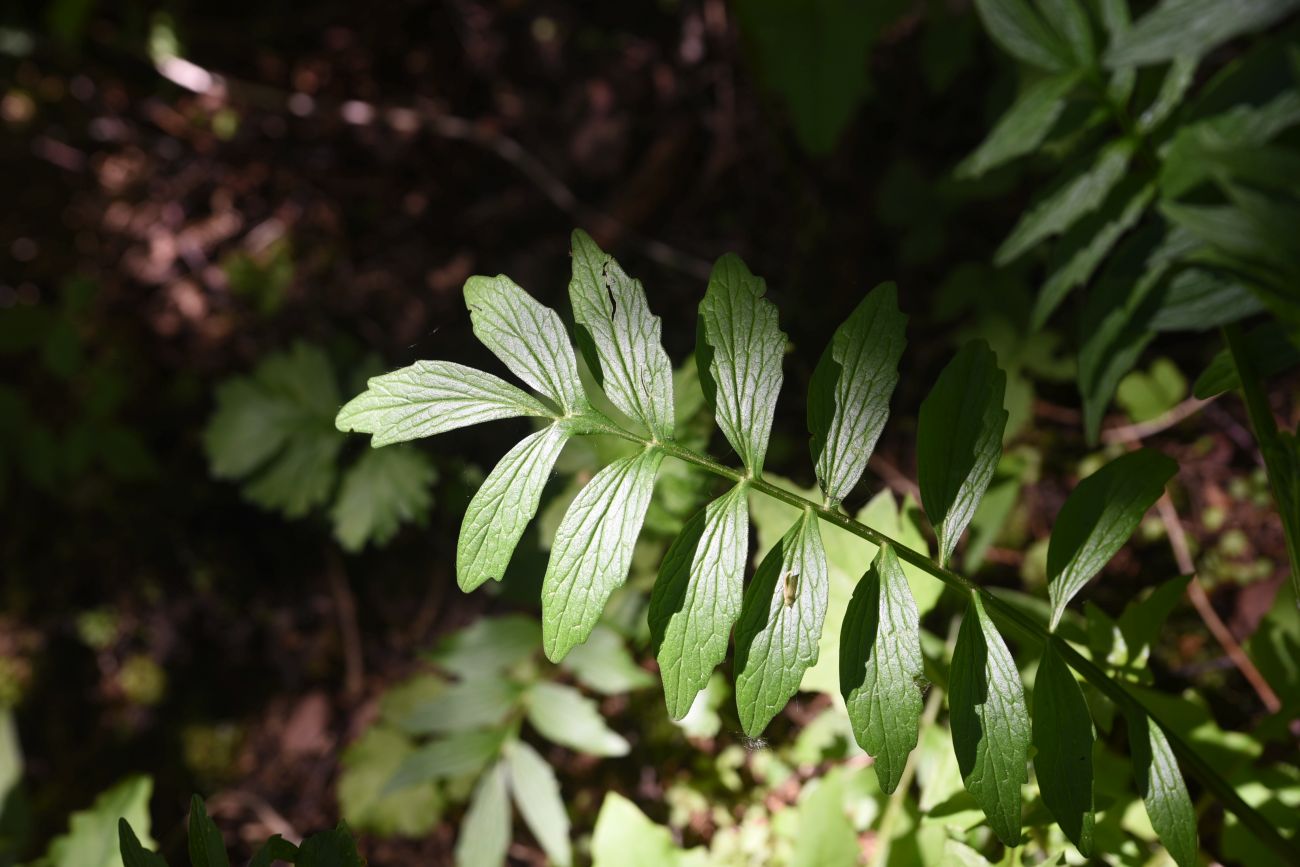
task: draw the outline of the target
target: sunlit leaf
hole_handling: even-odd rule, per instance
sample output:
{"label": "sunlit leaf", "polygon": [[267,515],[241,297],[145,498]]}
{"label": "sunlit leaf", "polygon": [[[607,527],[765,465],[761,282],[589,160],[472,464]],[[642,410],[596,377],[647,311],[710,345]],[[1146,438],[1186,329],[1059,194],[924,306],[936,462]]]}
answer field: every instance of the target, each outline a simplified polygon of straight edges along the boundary
{"label": "sunlit leaf", "polygon": [[459,830],[455,853],[456,867],[496,867],[504,864],[511,839],[511,820],[507,781],[508,772],[505,762],[498,762],[481,777],[473,793],[469,806]]}
{"label": "sunlit leaf", "polygon": [[1197,817],[1182,775],[1164,732],[1145,715],[1136,713],[1128,715],[1129,745],[1137,791],[1144,801],[1149,819],[1160,840],[1179,867],[1190,867],[1198,862]]}
{"label": "sunlit leaf", "polygon": [[511,791],[516,808],[555,867],[567,867],[573,859],[569,840],[570,824],[556,776],[550,765],[526,742],[516,741],[508,746],[505,757]]}
{"label": "sunlit leaf", "polygon": [[532,725],[544,738],[579,752],[596,756],[623,756],[630,750],[627,741],[607,726],[596,704],[575,689],[565,685],[543,681],[533,685],[526,696],[527,718]]}

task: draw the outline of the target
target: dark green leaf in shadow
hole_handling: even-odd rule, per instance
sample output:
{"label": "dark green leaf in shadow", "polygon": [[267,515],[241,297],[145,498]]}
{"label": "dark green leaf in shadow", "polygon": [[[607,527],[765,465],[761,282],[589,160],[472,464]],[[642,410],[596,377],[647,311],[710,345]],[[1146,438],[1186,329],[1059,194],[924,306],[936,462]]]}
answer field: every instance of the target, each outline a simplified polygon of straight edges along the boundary
{"label": "dark green leaf in shadow", "polygon": [[1092,751],[1095,738],[1088,706],[1078,683],[1049,640],[1046,646],[1034,683],[1032,725],[1035,775],[1045,804],[1068,837],[1085,857],[1091,857],[1093,850],[1094,815]]}

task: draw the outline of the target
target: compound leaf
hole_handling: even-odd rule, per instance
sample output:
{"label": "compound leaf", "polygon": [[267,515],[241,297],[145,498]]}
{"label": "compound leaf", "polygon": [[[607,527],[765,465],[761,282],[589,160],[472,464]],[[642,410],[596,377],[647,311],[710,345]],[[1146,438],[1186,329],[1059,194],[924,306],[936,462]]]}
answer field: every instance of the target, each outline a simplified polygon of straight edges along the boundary
{"label": "compound leaf", "polygon": [[375,447],[438,434],[492,420],[521,416],[553,417],[553,413],[535,398],[493,375],[451,362],[426,360],[368,380],[367,390],[347,403],[337,414],[336,425],[340,431],[355,431],[372,434],[371,444]]}
{"label": "compound leaf", "polygon": [[1073,90],[1079,79],[1074,72],[1038,79],[1023,89],[1009,109],[1000,117],[993,129],[981,144],[955,169],[959,177],[977,177],[1017,157],[1035,151],[1051,131],[1066,107],[1066,96]]}
{"label": "compound leaf", "polygon": [[341,758],[341,772],[336,785],[336,793],[342,815],[352,826],[379,834],[420,837],[430,832],[440,821],[444,802],[436,783],[431,781],[384,794],[387,784],[416,750],[410,738],[386,725],[373,725],[344,751]]}
{"label": "compound leaf", "polygon": [[504,761],[497,763],[481,777],[475,789],[460,829],[455,851],[456,867],[496,867],[504,864],[511,839],[511,818],[507,782],[507,769]]}
{"label": "compound leaf", "polygon": [[470,592],[488,580],[501,580],[527,524],[535,516],[543,490],[558,457],[572,430],[562,420],[527,437],[502,458],[472,498],[462,522],[457,549],[457,578],[461,590]]}
{"label": "compound leaf", "polygon": [[1034,680],[1032,727],[1035,773],[1044,803],[1068,837],[1085,857],[1092,857],[1094,824],[1092,750],[1095,737],[1088,707],[1082,689],[1049,640]]}
{"label": "compound leaf", "polygon": [[971,593],[971,604],[962,622],[952,658],[949,701],[952,738],[963,782],[985,813],[995,834],[1007,846],[1019,845],[1021,821],[1021,786],[1026,782],[1030,727],[1027,708],[1014,659],[985,611],[979,593]]}
{"label": "compound leaf", "polygon": [[575,320],[579,329],[579,342],[589,366],[612,403],[630,417],[642,423],[654,438],[663,441],[672,439],[674,430],[674,407],[671,363],[660,342],[661,321],[649,311],[641,282],[630,278],[612,257],[602,251],[585,231],[575,230],[572,236],[572,276],[569,289]]}
{"label": "compound leaf", "polygon": [[474,333],[515,375],[558,404],[568,415],[580,412],[588,405],[578,374],[573,349],[559,315],[552,309],[541,304],[507,277],[500,275],[494,278],[476,276],[469,278],[464,287],[464,298],[470,311]]}
{"label": "compound leaf", "polygon": [[891,546],[882,546],[873,564],[856,587],[845,614],[840,643],[840,683],[857,743],[876,759],[874,765],[882,791],[892,794],[899,784],[907,758],[918,742],[922,700],[918,682],[923,675],[918,612],[906,577]]}
{"label": "compound leaf", "polygon": [[817,661],[819,637],[826,614],[829,588],[826,558],[816,516],[807,510],[760,564],[744,596],[735,639],[736,700],[743,729],[748,736],[757,736],[797,690],[805,671]]}
{"label": "compound leaf", "polygon": [[359,551],[368,543],[383,545],[394,537],[403,522],[423,520],[433,500],[431,488],[438,475],[429,458],[412,446],[367,451],[345,473],[331,513],[335,537],[346,551]]}
{"label": "compound leaf", "polygon": [[526,702],[528,720],[541,735],[555,743],[589,755],[600,756],[619,756],[627,754],[629,746],[626,740],[607,726],[595,702],[571,686],[543,681],[535,684],[528,691]]}
{"label": "compound leaf", "polygon": [[1143,799],[1152,827],[1160,840],[1179,867],[1191,867],[1197,863],[1197,817],[1182,775],[1164,732],[1144,714],[1130,714],[1128,719],[1129,745],[1137,790]]}
{"label": "compound leaf", "polygon": [[1121,455],[1079,483],[1069,496],[1057,516],[1049,544],[1047,562],[1048,590],[1052,605],[1051,627],[1055,629],[1067,605],[1091,578],[1096,575],[1126,542],[1147,511],[1163,493],[1165,485],[1177,471],[1177,463],[1165,454],[1146,448]]}
{"label": "compound leaf", "polygon": [[513,800],[517,809],[550,860],[557,867],[567,867],[573,861],[569,838],[570,823],[555,774],[550,765],[529,745],[521,740],[507,746],[505,757]]}
{"label": "compound leaf", "polygon": [[808,422],[818,481],[828,501],[838,505],[859,481],[889,414],[889,399],[898,381],[898,363],[906,343],[904,334],[907,318],[897,308],[897,289],[894,283],[883,283],[867,295],[835,333],[817,365],[809,387]]}
{"label": "compound leaf", "polygon": [[620,459],[602,469],[579,493],[569,507],[556,533],[542,587],[543,643],[548,658],[555,663],[589,636],[612,592],[626,580],[634,548],[650,499],[663,451],[648,448],[638,454]]}
{"label": "compound leaf", "polygon": [[682,720],[726,653],[728,637],[741,610],[749,527],[746,498],[747,486],[741,483],[703,509],[690,520],[666,552],[651,597],[648,619],[656,649],[668,710],[674,720]]}
{"label": "compound leaf", "polygon": [[787,338],[779,328],[777,307],[765,298],[766,281],[753,275],[739,257],[729,253],[718,260],[711,273],[706,293],[700,304],[696,355],[701,384],[714,411],[719,428],[755,478],[761,476],[777,397],[783,381],[782,364]]}
{"label": "compound leaf", "polygon": [[919,486],[925,511],[938,535],[940,563],[946,563],[991,481],[999,458],[1008,413],[1003,407],[1007,376],[997,365],[996,356],[983,340],[967,342],[943,371],[919,410],[917,436]]}

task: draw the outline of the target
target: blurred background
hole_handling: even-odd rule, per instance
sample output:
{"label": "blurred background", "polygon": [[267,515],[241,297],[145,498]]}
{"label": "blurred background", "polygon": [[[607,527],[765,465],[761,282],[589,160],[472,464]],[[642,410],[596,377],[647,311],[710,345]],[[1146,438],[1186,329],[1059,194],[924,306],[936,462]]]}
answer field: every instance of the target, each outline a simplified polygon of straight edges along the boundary
{"label": "blurred background", "polygon": [[[1201,607],[1163,582],[1186,571],[1155,514],[1087,594],[1103,637],[1132,601],[1156,598],[1167,627],[1124,658],[1217,745],[1273,719],[1281,808],[1300,802],[1294,740],[1276,696],[1295,697],[1295,607],[1274,603],[1289,571],[1285,538],[1239,398],[1192,403],[1191,385],[1222,346],[1215,331],[1158,329],[1098,409],[1102,438],[1089,441],[1077,381],[1086,321],[1074,296],[1040,329],[1029,321],[1048,258],[1037,254],[994,265],[994,251],[1046,188],[1065,140],[979,175],[955,172],[1021,91],[1021,73],[965,0],[815,1],[800,9],[776,0],[253,2],[49,1],[6,5],[0,29],[0,451],[0,865],[34,859],[106,790],[130,803],[165,852],[180,853],[187,798],[199,791],[238,858],[275,832],[294,839],[347,818],[372,864],[450,864],[476,770],[389,785],[414,750],[446,734],[439,704],[476,646],[524,645],[492,673],[513,685],[467,728],[516,718],[516,698],[544,680],[591,726],[578,734],[524,728],[559,782],[581,860],[606,793],[621,793],[678,845],[707,847],[720,864],[837,863],[799,850],[821,797],[840,796],[857,859],[872,856],[891,802],[863,778],[832,677],[806,687],[759,745],[742,739],[723,678],[683,729],[666,717],[644,621],[645,598],[666,545],[711,488],[686,470],[666,472],[627,586],[610,606],[596,658],[559,668],[543,663],[532,636],[549,535],[576,491],[619,447],[598,441],[569,448],[503,583],[465,595],[456,588],[454,550],[461,515],[477,484],[529,426],[514,420],[379,452],[334,431],[333,414],[373,374],[431,357],[501,371],[472,335],[460,288],[470,274],[506,274],[568,319],[569,232],[581,226],[644,284],[678,374],[679,414],[706,443],[711,427],[694,372],[695,309],[716,257],[735,251],[766,281],[791,342],[768,467],[798,488],[812,486],[802,396],[825,341],[871,286],[895,279],[910,331],[892,416],[864,484],[846,506],[924,547],[930,529],[915,515],[915,411],[938,372],[965,339],[987,339],[1009,376],[1007,454],[960,563],[982,582],[1041,599],[1050,522],[1078,477],[1140,440],[1179,458],[1175,517],[1204,589]],[[893,831],[922,841],[920,812],[947,803],[942,839],[971,814],[941,767],[943,730]],[[1294,48],[1295,22],[1280,16],[1206,54],[1196,85],[1266,41]],[[1257,863],[1222,814],[1209,809],[1205,844],[1228,862]],[[523,820],[514,822],[510,863],[541,864],[556,855]],[[1269,382],[1281,422],[1295,429],[1300,381],[1291,373]],[[1273,702],[1235,664],[1214,630],[1255,654]],[[1151,831],[1115,808],[1113,841],[1140,852]],[[941,649],[955,606],[937,592],[922,608]],[[785,516],[755,514],[760,550],[783,532]],[[996,857],[986,838],[960,837],[969,850]],[[860,570],[850,550],[842,567],[850,589]]]}

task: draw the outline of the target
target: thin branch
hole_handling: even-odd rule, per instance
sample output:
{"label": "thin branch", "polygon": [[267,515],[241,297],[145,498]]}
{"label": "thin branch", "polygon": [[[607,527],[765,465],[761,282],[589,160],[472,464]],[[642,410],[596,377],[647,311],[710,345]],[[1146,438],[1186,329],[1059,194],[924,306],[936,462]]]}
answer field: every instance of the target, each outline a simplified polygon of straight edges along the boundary
{"label": "thin branch", "polygon": [[1102,432],[1101,437],[1105,443],[1128,443],[1138,441],[1172,427],[1198,412],[1216,398],[1202,399],[1193,397],[1185,400],[1155,418],[1144,422],[1114,427]]}
{"label": "thin branch", "polygon": [[357,699],[361,695],[364,685],[364,666],[361,637],[354,598],[349,586],[342,559],[338,552],[331,548],[328,554],[327,578],[339,623],[340,637],[344,660],[344,693],[350,699]]}

